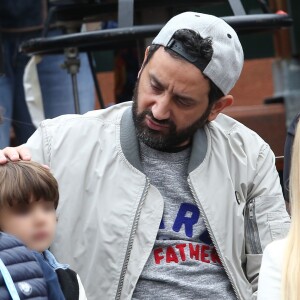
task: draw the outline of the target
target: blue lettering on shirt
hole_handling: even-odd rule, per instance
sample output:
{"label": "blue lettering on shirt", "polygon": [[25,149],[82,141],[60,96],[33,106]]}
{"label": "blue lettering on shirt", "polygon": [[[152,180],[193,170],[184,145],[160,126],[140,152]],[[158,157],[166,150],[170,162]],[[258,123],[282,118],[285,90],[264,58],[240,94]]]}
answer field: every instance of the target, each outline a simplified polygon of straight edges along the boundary
{"label": "blue lettering on shirt", "polygon": [[163,218],[162,218],[159,228],[160,229],[165,229],[165,226]]}
{"label": "blue lettering on shirt", "polygon": [[200,214],[199,210],[197,206],[189,203],[182,203],[180,207],[176,218],[172,229],[176,232],[179,232],[182,226],[184,225],[185,227],[185,233],[188,237],[192,237],[193,235],[193,225],[197,223],[199,218]]}

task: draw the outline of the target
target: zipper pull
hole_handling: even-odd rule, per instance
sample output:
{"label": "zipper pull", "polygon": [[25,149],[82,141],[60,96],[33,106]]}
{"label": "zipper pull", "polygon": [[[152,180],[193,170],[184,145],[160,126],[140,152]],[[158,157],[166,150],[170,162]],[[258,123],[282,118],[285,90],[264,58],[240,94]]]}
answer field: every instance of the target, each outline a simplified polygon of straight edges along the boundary
{"label": "zipper pull", "polygon": [[254,215],[254,210],[253,212],[254,204],[253,200],[250,200],[249,207],[249,218],[252,219],[253,219]]}
{"label": "zipper pull", "polygon": [[241,203],[241,197],[238,191],[235,191],[235,195],[237,203],[240,205]]}

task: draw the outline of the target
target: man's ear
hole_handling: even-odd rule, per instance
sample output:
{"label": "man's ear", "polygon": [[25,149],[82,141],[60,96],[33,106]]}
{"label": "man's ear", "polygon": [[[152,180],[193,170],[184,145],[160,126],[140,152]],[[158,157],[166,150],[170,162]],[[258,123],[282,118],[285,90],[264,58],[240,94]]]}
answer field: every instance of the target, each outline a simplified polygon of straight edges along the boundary
{"label": "man's ear", "polygon": [[142,65],[138,73],[138,77],[139,79],[142,69],[143,71],[144,65],[144,64],[148,56],[150,46],[148,46],[145,51],[144,58]]}
{"label": "man's ear", "polygon": [[215,102],[212,107],[211,111],[208,117],[208,121],[212,121],[215,120],[219,113],[223,111],[224,109],[225,108],[232,105],[234,100],[232,95],[226,95]]}

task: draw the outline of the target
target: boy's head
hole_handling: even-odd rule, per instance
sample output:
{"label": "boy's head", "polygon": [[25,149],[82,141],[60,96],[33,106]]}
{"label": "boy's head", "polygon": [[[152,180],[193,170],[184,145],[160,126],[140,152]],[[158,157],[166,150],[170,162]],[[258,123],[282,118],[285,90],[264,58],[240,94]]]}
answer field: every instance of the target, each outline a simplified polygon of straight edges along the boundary
{"label": "boy's head", "polygon": [[9,162],[4,165],[0,165],[0,230],[16,236],[26,244],[31,249],[41,252],[47,249],[53,241],[56,225],[56,210],[58,203],[59,195],[57,182],[49,170],[39,164],[34,162],[19,161],[17,162]]}

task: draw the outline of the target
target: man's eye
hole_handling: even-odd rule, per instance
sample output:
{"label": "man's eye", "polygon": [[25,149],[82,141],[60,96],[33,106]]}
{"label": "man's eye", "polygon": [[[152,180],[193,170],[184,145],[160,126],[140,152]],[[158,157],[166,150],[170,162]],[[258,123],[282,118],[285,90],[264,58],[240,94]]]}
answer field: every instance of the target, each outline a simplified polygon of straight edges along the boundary
{"label": "man's eye", "polygon": [[158,92],[162,90],[162,88],[156,85],[152,84],[151,83],[151,88],[156,92]]}
{"label": "man's eye", "polygon": [[190,101],[186,99],[180,98],[178,97],[176,100],[177,104],[181,106],[188,107],[190,107],[194,105],[194,102]]}

